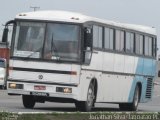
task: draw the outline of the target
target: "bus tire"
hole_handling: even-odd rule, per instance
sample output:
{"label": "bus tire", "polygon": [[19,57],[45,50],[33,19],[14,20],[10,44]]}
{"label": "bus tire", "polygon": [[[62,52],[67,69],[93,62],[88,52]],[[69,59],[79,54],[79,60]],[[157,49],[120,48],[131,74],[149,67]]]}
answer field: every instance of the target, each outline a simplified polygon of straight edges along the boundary
{"label": "bus tire", "polygon": [[30,108],[30,109],[34,108],[35,103],[36,103],[34,99],[34,96],[28,95],[22,95],[23,104],[25,108]]}
{"label": "bus tire", "polygon": [[4,90],[8,89],[7,88],[6,85],[3,85],[2,88]]}
{"label": "bus tire", "polygon": [[138,85],[137,85],[135,89],[133,100],[133,102],[131,103],[121,103],[119,104],[120,110],[125,111],[123,110],[128,111],[136,111],[138,107],[138,105],[140,98],[140,89]]}
{"label": "bus tire", "polygon": [[94,87],[95,87],[93,83],[94,82],[91,82],[88,89],[87,96],[87,101],[76,101],[75,104],[76,108],[80,111],[88,112],[91,111],[94,105],[95,101],[95,91]]}

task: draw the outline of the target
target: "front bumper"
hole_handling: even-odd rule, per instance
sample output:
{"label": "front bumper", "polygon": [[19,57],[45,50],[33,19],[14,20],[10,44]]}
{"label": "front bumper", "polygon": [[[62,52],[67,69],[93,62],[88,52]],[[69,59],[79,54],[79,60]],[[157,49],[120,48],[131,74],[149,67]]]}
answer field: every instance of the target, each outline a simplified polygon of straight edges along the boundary
{"label": "front bumper", "polygon": [[[33,95],[35,95],[39,96],[40,98],[42,93],[42,97],[43,97],[43,93],[49,95],[46,97],[51,97],[64,98],[78,100],[78,96],[79,94],[78,89],[78,85],[77,87],[69,86],[53,85],[43,84],[31,83],[15,82],[8,81],[7,84],[8,94],[11,95],[9,94],[16,95],[32,95],[34,94],[32,93],[37,93]],[[67,87],[72,88],[72,93],[67,93],[57,92],[56,89],[58,87]],[[9,85],[10,83],[21,84],[23,84],[23,88],[22,89],[18,89],[10,88]],[[44,90],[35,90],[35,86],[45,86],[46,89]],[[40,94],[38,94],[39,92]]]}

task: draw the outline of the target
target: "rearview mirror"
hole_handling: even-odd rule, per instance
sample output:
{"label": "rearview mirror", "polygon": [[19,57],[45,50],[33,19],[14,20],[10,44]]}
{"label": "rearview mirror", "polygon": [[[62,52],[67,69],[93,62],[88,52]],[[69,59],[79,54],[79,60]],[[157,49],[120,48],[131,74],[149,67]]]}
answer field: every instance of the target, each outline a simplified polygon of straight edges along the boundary
{"label": "rearview mirror", "polygon": [[90,28],[85,28],[84,37],[84,44],[85,48],[93,46],[92,45],[92,33]]}
{"label": "rearview mirror", "polygon": [[8,31],[9,31],[8,27],[5,27],[3,33],[2,42],[7,42],[8,40]]}
{"label": "rearview mirror", "polygon": [[9,24],[16,24],[15,20],[11,20],[7,22],[6,21],[5,27],[3,31],[2,42],[6,42],[7,44],[8,40],[8,36],[9,28],[8,29]]}
{"label": "rearview mirror", "polygon": [[84,64],[89,65],[90,61],[91,61],[92,53],[92,30],[89,28],[85,28],[84,35]]}

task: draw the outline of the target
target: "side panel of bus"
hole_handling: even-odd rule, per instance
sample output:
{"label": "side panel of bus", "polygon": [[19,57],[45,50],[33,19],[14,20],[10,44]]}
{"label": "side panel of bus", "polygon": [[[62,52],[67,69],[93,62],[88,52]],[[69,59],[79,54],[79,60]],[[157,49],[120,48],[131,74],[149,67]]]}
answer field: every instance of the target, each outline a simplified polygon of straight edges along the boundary
{"label": "side panel of bus", "polygon": [[89,71],[92,76],[87,76],[90,78],[96,78],[97,80],[98,86],[97,97],[96,102],[105,102],[118,103],[122,102],[124,103],[133,101],[134,92],[135,88],[138,83],[141,85],[141,101],[139,102],[145,102],[149,100],[151,98],[153,90],[153,76],[155,76],[155,60],[147,58],[142,58],[134,56],[122,55],[124,54],[110,53],[97,51],[97,53],[93,53],[90,65],[88,66],[82,66],[82,69],[85,69]]}

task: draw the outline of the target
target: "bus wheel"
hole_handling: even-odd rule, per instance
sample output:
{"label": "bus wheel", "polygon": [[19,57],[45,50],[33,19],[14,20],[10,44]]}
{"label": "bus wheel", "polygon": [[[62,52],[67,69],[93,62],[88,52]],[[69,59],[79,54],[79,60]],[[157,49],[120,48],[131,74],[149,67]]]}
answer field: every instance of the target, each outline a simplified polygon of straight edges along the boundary
{"label": "bus wheel", "polygon": [[77,101],[76,100],[75,105],[78,110],[88,112],[92,110],[90,109],[92,109],[95,102],[95,93],[94,86],[93,82],[91,83],[90,84],[88,90],[87,97],[87,101]]}
{"label": "bus wheel", "polygon": [[2,87],[3,90],[6,90],[7,87],[4,85]]}
{"label": "bus wheel", "polygon": [[26,95],[22,95],[23,104],[25,108],[33,108],[35,104],[34,96]]}
{"label": "bus wheel", "polygon": [[131,103],[121,103],[119,104],[120,110],[132,111],[136,111],[138,107],[138,105],[140,98],[140,89],[138,85],[137,84],[134,94],[133,102]]}

